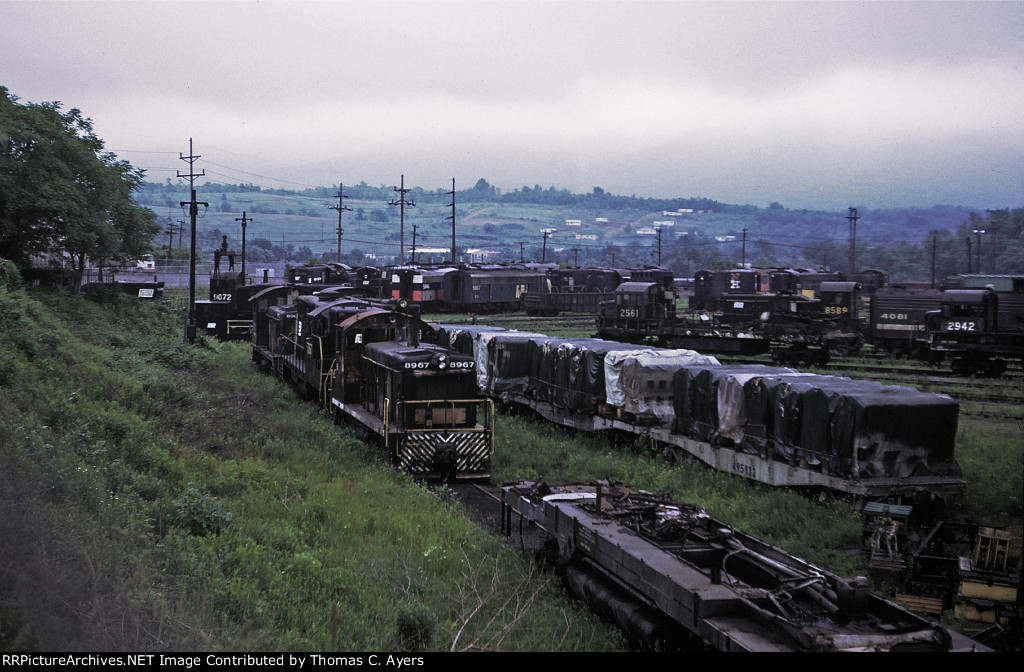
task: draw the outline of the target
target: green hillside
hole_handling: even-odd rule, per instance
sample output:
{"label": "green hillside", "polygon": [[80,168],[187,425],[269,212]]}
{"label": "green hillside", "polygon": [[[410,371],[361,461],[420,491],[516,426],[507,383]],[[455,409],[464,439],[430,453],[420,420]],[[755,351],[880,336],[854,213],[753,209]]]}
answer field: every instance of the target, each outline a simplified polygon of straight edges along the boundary
{"label": "green hillside", "polygon": [[0,308],[8,336],[0,346],[0,491],[5,514],[0,520],[3,584],[0,593],[0,649],[7,651],[190,651],[603,650],[623,648],[620,635],[565,598],[553,579],[538,579],[528,562],[451,505],[380,462],[373,449],[337,429],[313,405],[301,403],[286,388],[252,370],[245,347],[204,342],[194,348],[181,344],[180,318],[160,306],[121,300],[98,304],[81,298],[1,289]]}

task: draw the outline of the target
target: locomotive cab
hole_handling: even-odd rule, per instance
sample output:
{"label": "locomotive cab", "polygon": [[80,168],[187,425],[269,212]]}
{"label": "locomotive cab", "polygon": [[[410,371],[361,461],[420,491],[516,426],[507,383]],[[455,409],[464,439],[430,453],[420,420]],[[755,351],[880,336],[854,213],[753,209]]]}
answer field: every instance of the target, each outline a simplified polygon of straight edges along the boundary
{"label": "locomotive cab", "polygon": [[406,471],[418,477],[442,480],[454,478],[489,478],[493,416],[493,409],[489,401],[480,397],[476,384],[475,362],[472,355],[460,353],[440,346],[387,341],[367,345],[362,356],[362,377],[364,382],[360,389],[362,408],[384,425],[381,434],[392,461]]}

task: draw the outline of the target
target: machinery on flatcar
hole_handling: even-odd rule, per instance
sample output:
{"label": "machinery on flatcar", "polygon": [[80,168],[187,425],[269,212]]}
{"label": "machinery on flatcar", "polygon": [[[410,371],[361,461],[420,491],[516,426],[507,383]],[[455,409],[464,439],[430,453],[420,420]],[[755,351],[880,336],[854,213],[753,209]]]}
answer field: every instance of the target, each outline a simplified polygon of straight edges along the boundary
{"label": "machinery on flatcar", "polygon": [[252,356],[257,365],[294,386],[302,397],[317,400],[340,423],[352,423],[365,438],[376,437],[393,464],[416,477],[431,480],[489,479],[493,440],[493,404],[476,391],[475,360],[452,349],[424,341],[434,330],[419,317],[418,307],[401,302],[385,302],[354,298],[327,290],[315,295],[300,295],[289,298],[284,288],[256,296]]}
{"label": "machinery on flatcar", "polygon": [[867,577],[844,579],[712,517],[696,505],[675,501],[616,483],[598,481],[592,484],[549,485],[529,481],[504,487],[501,496],[502,530],[508,536],[523,528],[523,520],[540,527],[551,541],[544,547],[572,590],[595,610],[617,623],[637,645],[650,650],[703,651],[844,651],[901,652],[988,651],[987,647],[868,591]]}

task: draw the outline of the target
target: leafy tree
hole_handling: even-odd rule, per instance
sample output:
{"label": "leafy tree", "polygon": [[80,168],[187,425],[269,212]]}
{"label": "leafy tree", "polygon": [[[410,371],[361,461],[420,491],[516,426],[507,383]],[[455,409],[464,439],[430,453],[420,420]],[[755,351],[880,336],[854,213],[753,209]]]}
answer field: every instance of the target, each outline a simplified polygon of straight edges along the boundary
{"label": "leafy tree", "polygon": [[98,266],[127,263],[150,251],[153,236],[161,231],[153,212],[135,202],[132,194],[142,186],[143,172],[104,150],[103,142],[93,133],[92,122],[77,109],[62,112],[60,102],[21,105],[5,87],[0,86],[0,256],[11,259],[24,268],[30,266],[34,255],[51,253],[67,255],[75,271],[81,273],[87,258]]}

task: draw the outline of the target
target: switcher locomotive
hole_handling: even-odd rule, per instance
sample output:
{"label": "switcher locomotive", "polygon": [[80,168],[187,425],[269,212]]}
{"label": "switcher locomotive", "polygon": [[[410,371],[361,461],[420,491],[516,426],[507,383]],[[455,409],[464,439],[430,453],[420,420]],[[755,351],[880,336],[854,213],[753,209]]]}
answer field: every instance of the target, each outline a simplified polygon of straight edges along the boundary
{"label": "switcher locomotive", "polygon": [[321,290],[317,295],[296,295],[293,289],[283,287],[255,297],[252,357],[258,366],[294,386],[302,397],[319,402],[339,424],[353,424],[364,438],[376,438],[392,463],[414,476],[427,480],[489,479],[493,442],[494,411],[492,403],[476,391],[474,358],[424,340],[434,330],[419,317],[418,308],[403,301],[375,301],[344,296],[344,291]]}

